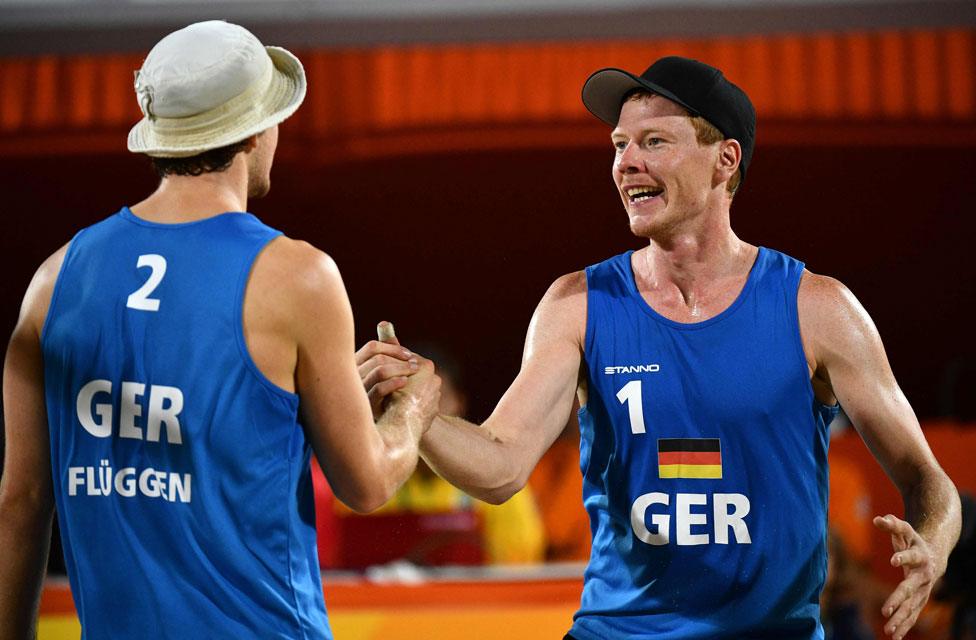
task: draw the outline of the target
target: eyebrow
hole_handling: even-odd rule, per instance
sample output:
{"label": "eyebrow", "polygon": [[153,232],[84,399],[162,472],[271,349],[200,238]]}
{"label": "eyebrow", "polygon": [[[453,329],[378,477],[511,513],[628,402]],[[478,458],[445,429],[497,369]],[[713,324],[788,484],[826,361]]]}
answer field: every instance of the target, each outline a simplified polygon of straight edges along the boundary
{"label": "eyebrow", "polygon": [[[662,134],[671,134],[667,131],[659,128],[649,128],[641,131],[640,136],[641,138],[645,137],[649,134],[653,133]],[[618,129],[615,128],[611,133],[611,139],[618,137],[630,137]]]}

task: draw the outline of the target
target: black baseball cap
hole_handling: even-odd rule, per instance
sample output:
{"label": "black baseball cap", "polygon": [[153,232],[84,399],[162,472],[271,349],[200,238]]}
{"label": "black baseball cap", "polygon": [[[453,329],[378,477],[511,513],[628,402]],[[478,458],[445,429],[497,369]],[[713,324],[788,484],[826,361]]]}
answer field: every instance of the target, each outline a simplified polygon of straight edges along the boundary
{"label": "black baseball cap", "polygon": [[643,89],[662,96],[682,106],[694,115],[704,117],[728,138],[738,140],[742,149],[740,169],[743,180],[752,155],[755,136],[756,116],[755,109],[745,92],[725,78],[721,70],[696,60],[677,56],[669,56],[658,60],[639,76],[617,68],[606,68],[595,72],[585,82],[582,91],[582,101],[591,113],[609,125],[616,126],[625,96],[636,89]]}

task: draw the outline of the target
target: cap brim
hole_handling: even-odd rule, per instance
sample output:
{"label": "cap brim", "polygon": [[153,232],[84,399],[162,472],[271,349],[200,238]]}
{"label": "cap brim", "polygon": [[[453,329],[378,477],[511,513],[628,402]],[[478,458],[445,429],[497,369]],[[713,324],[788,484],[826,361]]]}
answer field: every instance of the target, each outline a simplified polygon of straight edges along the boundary
{"label": "cap brim", "polygon": [[273,68],[271,83],[259,102],[243,114],[222,114],[229,117],[220,117],[210,113],[183,119],[158,119],[155,123],[144,117],[130,131],[128,137],[128,150],[158,157],[187,157],[239,142],[274,126],[280,123],[293,114],[303,102],[307,87],[304,69],[298,58],[283,48],[268,46],[266,50],[273,63]]}
{"label": "cap brim", "polygon": [[616,126],[619,119],[623,100],[625,95],[635,89],[643,89],[666,98],[689,110],[694,115],[698,115],[697,111],[689,106],[668,90],[623,70],[615,68],[605,68],[592,73],[584,84],[582,90],[582,100],[587,109],[596,117],[611,126]]}

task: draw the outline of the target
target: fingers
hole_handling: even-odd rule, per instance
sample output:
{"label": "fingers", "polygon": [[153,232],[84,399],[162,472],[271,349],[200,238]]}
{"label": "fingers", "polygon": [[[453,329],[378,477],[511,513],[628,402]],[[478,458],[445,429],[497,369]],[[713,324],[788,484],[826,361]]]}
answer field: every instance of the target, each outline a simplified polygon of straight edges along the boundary
{"label": "fingers", "polygon": [[898,518],[892,514],[888,514],[883,517],[876,516],[873,521],[878,528],[893,535],[899,535],[907,539],[911,538],[915,532],[913,527],[907,522]]}
{"label": "fingers", "polygon": [[903,567],[908,568],[919,567],[927,563],[928,559],[928,555],[923,551],[914,547],[910,547],[904,550],[899,551],[891,557],[891,564],[895,567]]}
{"label": "fingers", "polygon": [[371,389],[381,383],[396,378],[400,377],[404,378],[417,372],[419,368],[419,363],[415,358],[407,362],[396,360],[386,364],[381,364],[373,368],[362,375],[363,384],[366,389]]}
{"label": "fingers", "polygon": [[403,388],[407,383],[407,378],[403,377],[396,377],[381,382],[369,388],[368,395],[371,405],[375,408],[379,408],[384,398],[398,390]]}
{"label": "fingers", "polygon": [[895,551],[902,551],[907,549],[912,540],[915,535],[915,531],[909,523],[896,517],[892,514],[888,514],[883,517],[876,516],[873,521],[875,526],[891,535],[892,545]]}
{"label": "fingers", "polygon": [[411,351],[396,344],[392,344],[381,342],[376,340],[372,340],[363,345],[356,353],[356,362],[359,367],[375,356],[382,355],[406,361],[415,356]]}
{"label": "fingers", "polygon": [[395,332],[393,324],[387,321],[381,321],[377,326],[378,341],[399,346],[399,342],[395,335]]}
{"label": "fingers", "polygon": [[882,613],[889,618],[884,627],[885,634],[892,636],[896,640],[901,640],[915,624],[924,605],[927,601],[930,585],[919,585],[919,577],[912,575],[901,582],[883,606]]}

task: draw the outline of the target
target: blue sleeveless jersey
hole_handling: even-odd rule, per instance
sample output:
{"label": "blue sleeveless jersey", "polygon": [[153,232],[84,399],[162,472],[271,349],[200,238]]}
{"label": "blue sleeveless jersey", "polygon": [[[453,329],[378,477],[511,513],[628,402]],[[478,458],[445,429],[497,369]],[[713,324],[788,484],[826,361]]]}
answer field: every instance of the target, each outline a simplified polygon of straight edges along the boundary
{"label": "blue sleeveless jersey", "polygon": [[192,223],[163,225],[143,221],[127,209],[80,232],[71,242],[56,284],[42,338],[54,489],[67,567],[84,638],[137,638],[331,639],[324,605],[316,547],[309,447],[297,418],[299,397],[276,386],[262,375],[248,354],[242,330],[242,300],[252,263],[268,242],[280,234],[249,214],[229,213]]}
{"label": "blue sleeveless jersey", "polygon": [[797,315],[797,294],[803,263],[762,247],[741,294],[726,311],[700,323],[674,322],[656,313],[638,293],[628,252],[587,269],[588,303],[585,355],[588,378],[588,402],[580,411],[584,503],[590,517],[593,541],[581,602],[571,633],[581,640],[624,638],[708,639],[721,638],[822,639],[818,600],[826,572],[827,426],[837,410],[821,406],[814,398],[800,337]]}

